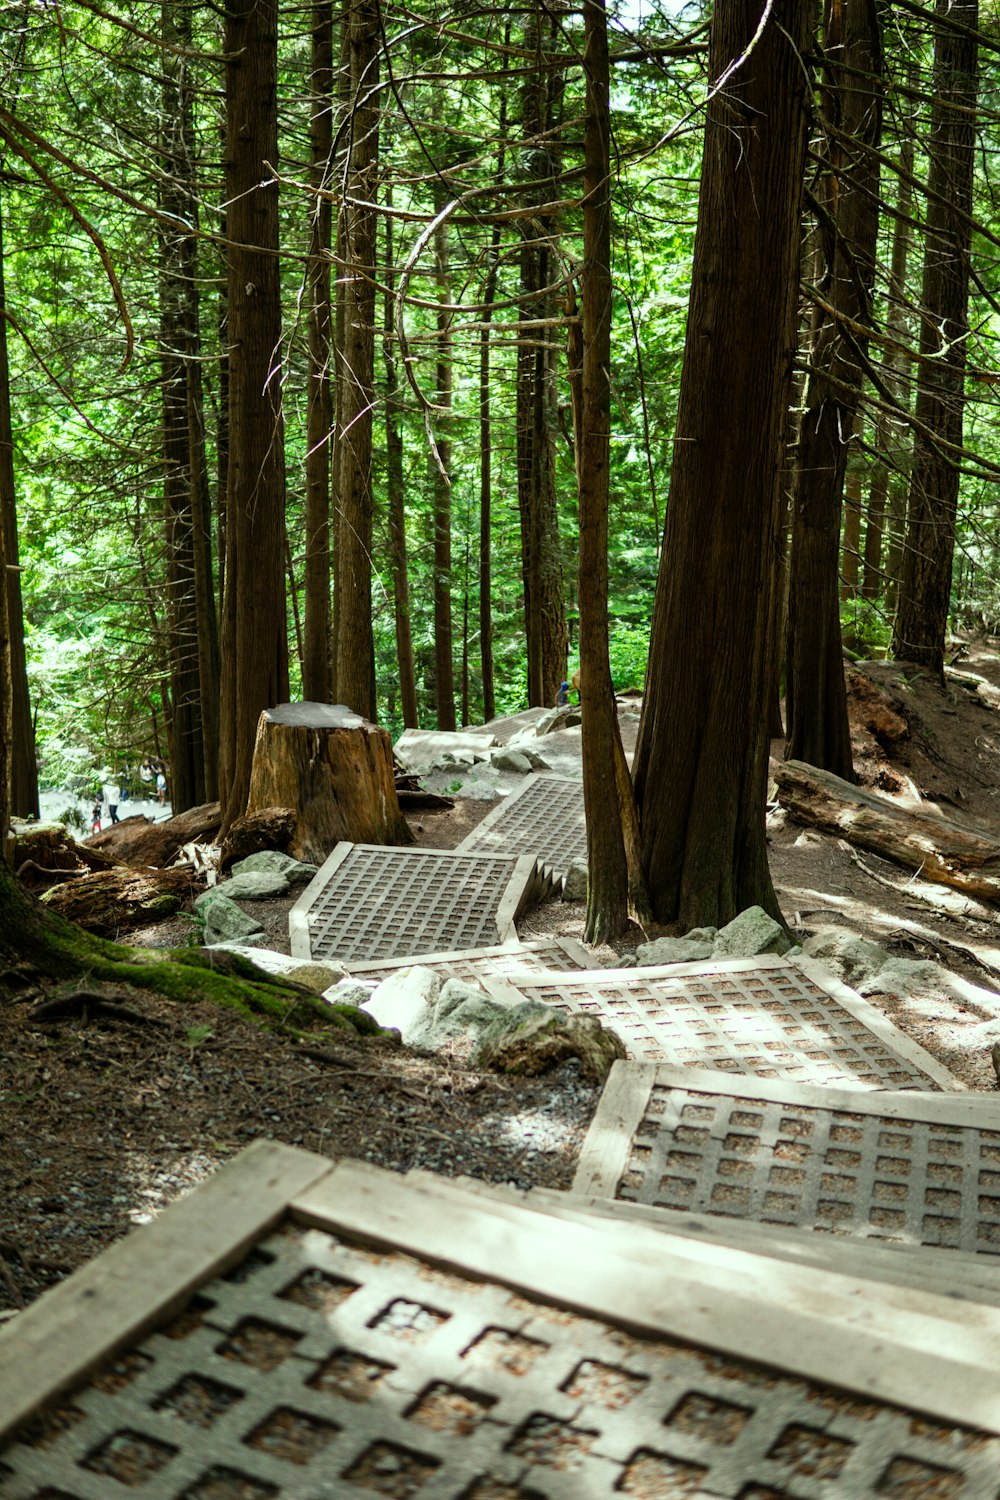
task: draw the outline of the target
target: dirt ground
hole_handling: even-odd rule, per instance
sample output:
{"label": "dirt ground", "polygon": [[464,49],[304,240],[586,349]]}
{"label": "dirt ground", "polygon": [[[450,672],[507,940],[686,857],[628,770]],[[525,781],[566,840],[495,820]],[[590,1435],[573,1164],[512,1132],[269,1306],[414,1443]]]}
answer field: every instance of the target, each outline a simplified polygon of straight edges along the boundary
{"label": "dirt ground", "polygon": [[[271,1136],[335,1158],[353,1155],[400,1171],[416,1165],[521,1185],[568,1186],[597,1095],[573,1063],[536,1081],[482,1074],[455,1061],[342,1034],[319,1056],[216,1008],[139,998],[128,1016],[29,1022],[29,1002],[16,996],[0,1006],[0,1315],[14,1312],[137,1223],[143,1222],[257,1136]],[[997,1087],[982,1024],[1000,1017],[1000,933],[995,916],[946,910],[938,888],[925,888],[910,873],[793,822],[777,809],[768,816],[772,873],[786,919],[800,940],[819,928],[836,924],[879,943],[897,957],[936,959],[960,979],[959,992],[932,984],[911,995],[869,997],[895,1022],[977,1090]],[[849,672],[855,764],[862,783],[904,802],[920,798],[1000,839],[1000,642],[969,642],[943,688],[924,673],[893,663],[867,663]],[[411,818],[419,844],[453,848],[489,810],[489,802],[457,799],[454,809]],[[520,934],[582,937],[584,906],[552,901],[527,914]],[[287,950],[287,900],[248,906],[266,927],[273,946]],[[190,922],[179,920],[137,934],[134,941],[153,946],[189,942]],[[604,949],[594,959],[610,966],[620,955]]]}

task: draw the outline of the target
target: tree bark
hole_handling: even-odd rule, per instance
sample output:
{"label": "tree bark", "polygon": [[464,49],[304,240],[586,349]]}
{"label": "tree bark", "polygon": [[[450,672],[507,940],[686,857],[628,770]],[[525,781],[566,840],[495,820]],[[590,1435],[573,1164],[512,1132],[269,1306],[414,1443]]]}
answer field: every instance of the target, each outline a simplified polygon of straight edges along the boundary
{"label": "tree bark", "polygon": [[923,664],[942,677],[949,607],[963,431],[973,182],[976,135],[978,0],[937,0],[938,27],[935,39],[935,83],[928,148],[929,162],[921,317],[920,358],[915,413],[917,419],[902,570],[892,646],[895,658]]}
{"label": "tree bark", "polygon": [[823,267],[810,371],[799,432],[794,494],[786,652],[788,734],[787,755],[854,779],[845,693],[839,609],[840,521],[847,464],[861,391],[875,269],[879,186],[878,148],[881,134],[881,41],[875,0],[828,0],[825,11],[823,117],[827,146],[818,208]]}
{"label": "tree bark", "polygon": [[378,10],[374,0],[349,0],[344,9],[344,25],[348,28],[351,92],[351,112],[346,123],[347,151],[339,249],[339,273],[343,283],[343,341],[338,345],[340,394],[336,453],[339,518],[336,575],[339,598],[336,629],[336,684],[338,697],[360,715],[374,721],[377,715],[371,592],[372,558],[372,441],[374,398],[374,342],[378,133],[378,62],[380,39]]}
{"label": "tree bark", "polygon": [[654,914],[661,923],[721,926],[754,903],[780,917],[765,854],[765,804],[779,495],[795,314],[806,115],[802,53],[808,47],[809,8],[791,0],[778,0],[752,45],[761,16],[756,0],[718,0],[712,21],[709,72],[715,82],[708,107],[692,287],[667,519],[654,612],[648,677],[634,768],[641,818],[646,875]]}
{"label": "tree bark", "polygon": [[[566,673],[567,643],[556,486],[556,433],[558,406],[555,378],[555,346],[546,327],[522,332],[517,364],[517,465],[522,547],[528,702],[532,706],[552,704]],[[532,197],[540,209],[525,227],[520,256],[521,320],[528,324],[549,318],[553,297],[545,291],[552,278],[552,243],[559,231],[553,214],[541,206],[557,197],[558,162],[551,142],[558,115],[557,96],[561,76],[548,65],[543,49],[543,19],[540,9],[532,10],[526,23],[525,48],[534,50],[534,66],[522,90],[522,131],[529,174],[533,180]]]}
{"label": "tree bark", "polygon": [[591,0],[585,12],[586,115],[584,145],[584,264],[582,276],[582,358],[576,439],[579,510],[579,574],[583,784],[589,871],[585,940],[593,943],[615,941],[628,926],[628,868],[619,795],[615,740],[618,730],[609,659],[608,628],[608,507],[610,456],[610,386],[612,302],[610,156],[610,96],[607,18],[604,0]]}
{"label": "tree bark", "polygon": [[220,784],[224,830],[246,807],[257,722],[263,709],[288,699],[288,669],[284,585],[284,526],[285,480],[279,362],[281,339],[277,187],[265,163],[277,163],[277,0],[231,0],[226,16],[228,259],[229,437],[225,591],[223,605],[223,675],[221,713]]}
{"label": "tree bark", "polygon": [[[447,225],[443,221],[434,232],[434,247],[439,308],[437,315],[436,405],[438,409],[436,451],[430,458],[433,499],[435,687],[438,729],[448,731],[456,729],[454,694],[454,654],[452,609],[451,482],[452,460],[450,430],[453,388],[449,301],[450,289]],[[439,191],[434,202],[438,211],[445,205]]]}
{"label": "tree bark", "polygon": [[[9,739],[10,811],[21,817],[39,817],[38,784],[34,728],[27,674],[19,556],[7,338],[2,201],[0,201],[0,524],[7,563],[4,581],[6,600],[0,599],[0,605],[5,611],[0,632],[6,631],[9,642],[9,709],[11,718]],[[0,838],[6,828],[5,821],[0,827]]]}
{"label": "tree bark", "polygon": [[313,202],[306,276],[308,314],[307,437],[305,528],[303,695],[310,700],[327,702],[331,695],[330,660],[330,616],[331,578],[330,551],[331,443],[333,408],[331,387],[332,327],[333,315],[329,256],[332,231],[332,203],[326,195],[333,144],[333,25],[332,0],[315,0],[312,21],[310,144],[310,183],[317,195]]}
{"label": "tree bark", "polygon": [[[385,377],[386,488],[390,545],[392,564],[395,632],[403,727],[416,729],[419,724],[412,638],[405,502],[404,451],[400,419],[402,411],[394,341],[394,298],[390,288],[385,295],[383,348]],[[392,218],[386,217],[386,266],[393,266]]]}
{"label": "tree bark", "polygon": [[414,840],[399,806],[395,789],[392,746],[388,733],[339,705],[302,703],[282,705],[261,715],[254,755],[249,804],[250,814],[265,808],[290,807],[296,811],[296,827],[288,852],[299,859],[321,864],[339,841],[399,845],[410,844]]}

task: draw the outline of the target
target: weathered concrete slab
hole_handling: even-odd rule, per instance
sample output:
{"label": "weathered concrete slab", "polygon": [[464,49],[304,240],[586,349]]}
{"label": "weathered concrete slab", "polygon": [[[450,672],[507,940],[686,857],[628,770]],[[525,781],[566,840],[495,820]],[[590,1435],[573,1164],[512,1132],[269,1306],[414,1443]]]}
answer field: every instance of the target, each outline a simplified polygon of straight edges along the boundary
{"label": "weathered concrete slab", "polygon": [[[587,969],[592,958],[581,943],[568,939],[542,939],[454,952],[419,955],[420,966],[430,968],[445,978],[453,978],[474,984],[489,976],[502,976],[524,972],[550,973],[556,971]],[[413,958],[403,957],[376,963],[351,964],[351,974],[358,978],[380,980],[409,965]]]}
{"label": "weathered concrete slab", "polygon": [[632,1060],[673,1063],[806,1082],[876,1088],[963,1088],[958,1079],[858,995],[809,960],[768,955],[760,958],[589,972],[584,975],[520,976],[487,979],[487,985],[514,988],[522,997],[593,1013],[621,1036]]}
{"label": "weathered concrete slab", "polygon": [[525,776],[523,785],[508,796],[481,821],[458,847],[463,852],[505,852],[537,856],[545,872],[562,883],[573,860],[587,860],[587,846],[582,781],[543,773]]}
{"label": "weathered concrete slab", "polygon": [[[1000,1310],[785,1263],[724,1246],[693,1261],[689,1246],[635,1223],[573,1222],[448,1184],[418,1183],[355,1162],[329,1166],[318,1157],[314,1187],[288,1189],[288,1215],[221,1275],[210,1276],[174,1321],[119,1348],[118,1358],[0,1452],[4,1500],[34,1500],[40,1494],[94,1500],[133,1490],[157,1500],[371,1500],[372,1493],[437,1500],[654,1496],[756,1497],[830,1495],[845,1500],[908,1495],[994,1500],[1000,1463],[1000,1389],[994,1373]],[[27,1375],[38,1350],[21,1347],[21,1317],[3,1336],[3,1354]],[[89,1317],[85,1299],[75,1298],[72,1332],[86,1342]],[[120,1246],[140,1267],[144,1251],[137,1234]],[[159,1296],[164,1309],[177,1299],[167,1274]],[[0,1409],[0,1434],[15,1425]]]}
{"label": "weathered concrete slab", "polygon": [[289,914],[290,945],[293,956],[314,959],[334,958],[352,964],[517,941],[514,918],[542,894],[546,886],[537,876],[535,859],[466,854],[460,852],[339,843]]}
{"label": "weathered concrete slab", "polygon": [[1000,1257],[1000,1106],[989,1112],[962,1094],[869,1093],[761,1080],[744,1080],[707,1070],[617,1064],[589,1131],[574,1184],[575,1192],[771,1225],[813,1229],[852,1238],[947,1248]]}

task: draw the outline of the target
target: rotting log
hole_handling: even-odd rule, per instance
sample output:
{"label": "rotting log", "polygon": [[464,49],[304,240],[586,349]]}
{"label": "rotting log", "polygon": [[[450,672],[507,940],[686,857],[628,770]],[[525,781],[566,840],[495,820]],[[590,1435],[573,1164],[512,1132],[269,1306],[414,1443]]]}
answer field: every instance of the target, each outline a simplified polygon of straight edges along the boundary
{"label": "rotting log", "polygon": [[194,841],[214,842],[221,825],[220,803],[212,801],[162,821],[152,821],[139,814],[125,819],[87,840],[87,846],[111,855],[116,859],[134,868],[163,868],[171,864],[184,844]]}
{"label": "rotting log", "polygon": [[388,733],[343,706],[308,702],[279,705],[260,714],[250,781],[248,812],[277,805],[296,809],[296,829],[288,850],[295,858],[321,864],[340,841],[407,846],[414,840],[400,808],[395,788],[392,746]]}
{"label": "rotting log", "polygon": [[195,889],[190,868],[143,871],[124,866],[105,872],[87,874],[47,891],[42,897],[43,904],[96,936],[115,938],[120,933],[164,920],[177,912]]}
{"label": "rotting log", "polygon": [[898,805],[871,792],[848,783],[834,775],[797,761],[786,761],[779,768],[775,776],[778,800],[792,820],[839,836],[855,847],[866,850],[917,873],[922,878],[961,890],[993,906],[1000,906],[1000,842],[981,829],[952,821],[929,809]]}
{"label": "rotting log", "polygon": [[115,868],[119,862],[107,853],[91,849],[75,840],[62,823],[40,824],[15,821],[12,825],[13,841],[12,866],[24,883],[32,889],[45,889],[63,880],[76,878],[87,870],[101,871]]}

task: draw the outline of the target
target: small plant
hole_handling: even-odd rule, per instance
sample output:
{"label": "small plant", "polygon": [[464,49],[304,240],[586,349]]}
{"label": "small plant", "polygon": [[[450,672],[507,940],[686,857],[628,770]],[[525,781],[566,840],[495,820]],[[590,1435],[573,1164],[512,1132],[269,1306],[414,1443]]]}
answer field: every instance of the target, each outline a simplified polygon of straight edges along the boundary
{"label": "small plant", "polygon": [[89,831],[87,821],[81,809],[76,804],[70,804],[57,817],[57,821],[68,828],[74,829],[78,832],[85,833]]}
{"label": "small plant", "polygon": [[463,783],[460,779],[455,779],[448,785],[448,793],[455,794],[461,790]]}
{"label": "small plant", "polygon": [[187,1028],[186,1035],[186,1043],[192,1055],[201,1045],[214,1036],[214,1030],[212,1026],[204,1024]]}

